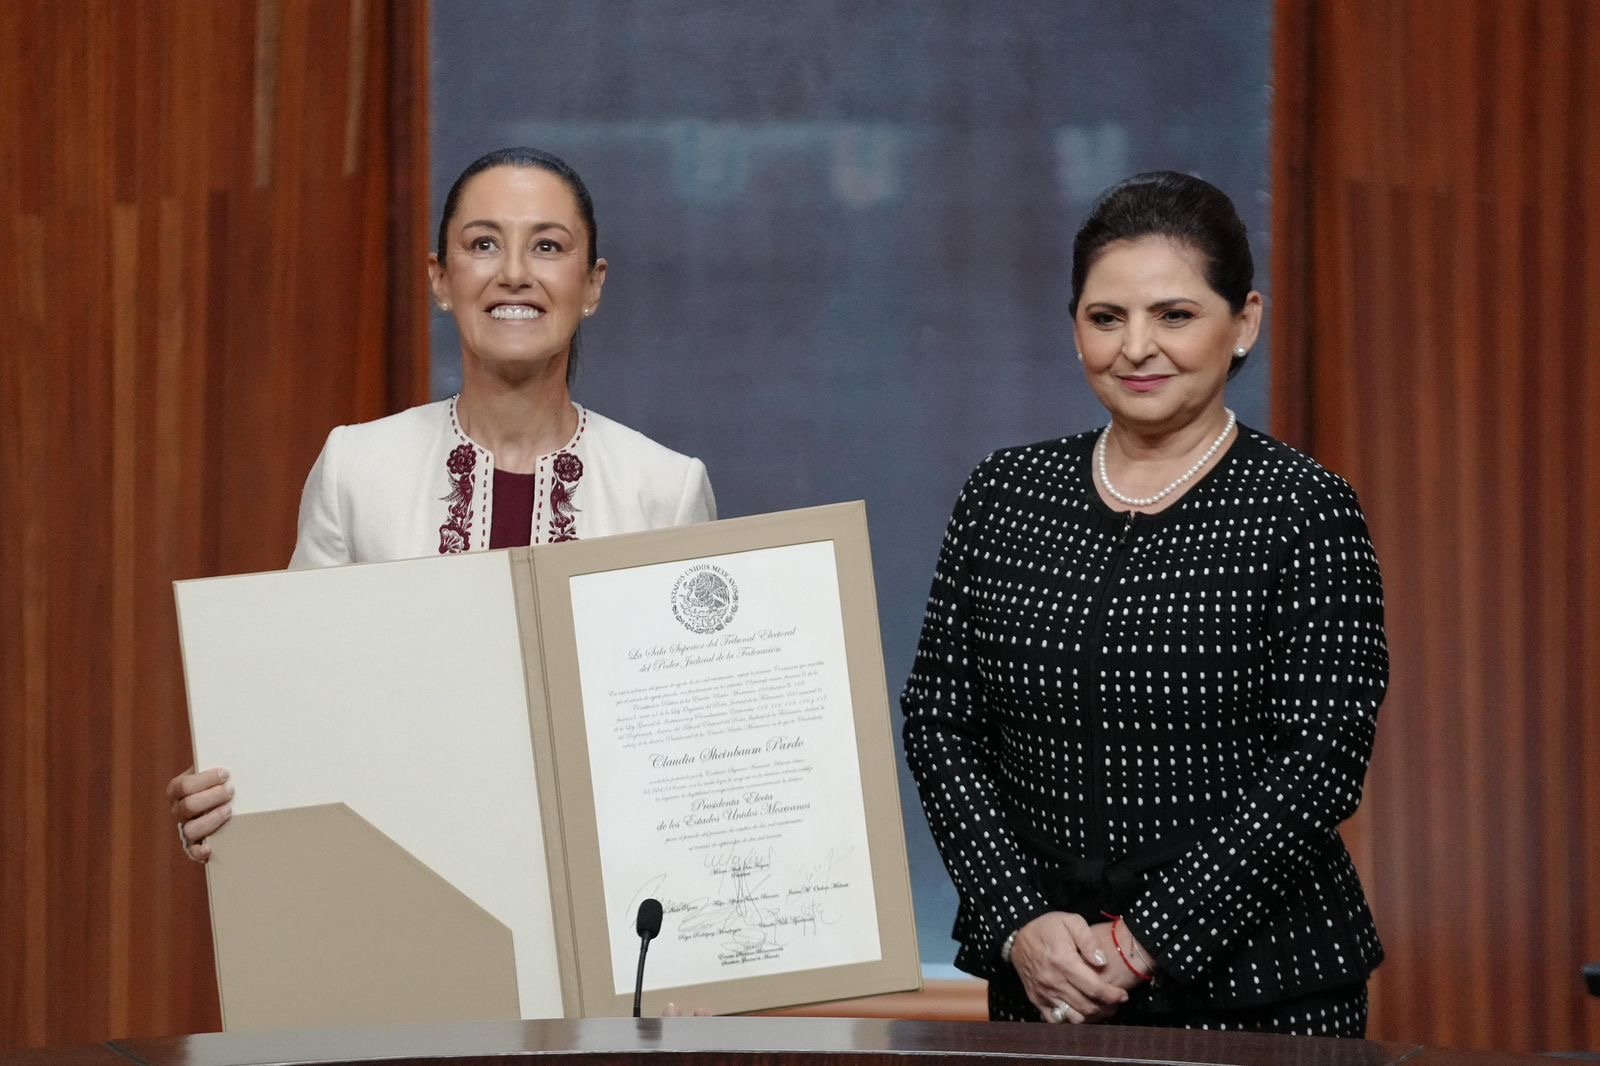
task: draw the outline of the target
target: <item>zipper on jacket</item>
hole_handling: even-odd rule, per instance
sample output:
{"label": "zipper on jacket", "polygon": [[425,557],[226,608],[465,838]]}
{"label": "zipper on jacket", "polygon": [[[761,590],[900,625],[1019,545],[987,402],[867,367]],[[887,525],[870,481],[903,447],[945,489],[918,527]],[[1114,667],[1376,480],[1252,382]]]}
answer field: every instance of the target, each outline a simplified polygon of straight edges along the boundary
{"label": "zipper on jacket", "polygon": [[[1101,781],[1104,760],[1100,753],[1099,719],[1103,713],[1102,687],[1097,672],[1106,625],[1108,602],[1134,539],[1136,512],[1129,510],[1124,524],[1116,540],[1112,557],[1088,629],[1088,653],[1085,669],[1085,679],[1090,688],[1086,711],[1089,799],[1089,823],[1086,838],[1086,858],[1103,858],[1107,847]],[[1094,916],[1085,916],[1092,923]]]}

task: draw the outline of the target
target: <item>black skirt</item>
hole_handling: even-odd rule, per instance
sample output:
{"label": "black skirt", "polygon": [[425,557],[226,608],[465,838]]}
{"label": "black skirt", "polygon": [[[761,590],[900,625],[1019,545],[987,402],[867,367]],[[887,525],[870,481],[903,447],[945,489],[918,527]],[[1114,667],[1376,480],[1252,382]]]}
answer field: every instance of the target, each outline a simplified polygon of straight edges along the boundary
{"label": "black skirt", "polygon": [[[1365,1038],[1368,1013],[1367,985],[1363,984],[1326,989],[1277,1002],[1238,1008],[1206,1007],[1152,1009],[1151,999],[1145,989],[1134,989],[1133,998],[1106,1022],[1113,1025],[1258,1032],[1296,1035]],[[1038,1009],[1028,1000],[1016,972],[1008,968],[988,983],[988,1004],[991,1021],[1043,1022]]]}

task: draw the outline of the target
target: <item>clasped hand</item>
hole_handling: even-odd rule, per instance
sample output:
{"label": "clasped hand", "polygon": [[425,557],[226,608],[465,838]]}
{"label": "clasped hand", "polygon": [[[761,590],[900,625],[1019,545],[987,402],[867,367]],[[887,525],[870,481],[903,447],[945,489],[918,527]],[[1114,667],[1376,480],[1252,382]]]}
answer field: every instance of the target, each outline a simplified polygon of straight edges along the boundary
{"label": "clasped hand", "polygon": [[1129,997],[1128,989],[1138,982],[1137,976],[1120,958],[1112,942],[1110,922],[1102,922],[1092,926],[1080,915],[1063,912],[1049,912],[1029,922],[1018,933],[1012,945],[1011,959],[1029,999],[1047,1022],[1069,1021],[1075,1024],[1108,1020]]}

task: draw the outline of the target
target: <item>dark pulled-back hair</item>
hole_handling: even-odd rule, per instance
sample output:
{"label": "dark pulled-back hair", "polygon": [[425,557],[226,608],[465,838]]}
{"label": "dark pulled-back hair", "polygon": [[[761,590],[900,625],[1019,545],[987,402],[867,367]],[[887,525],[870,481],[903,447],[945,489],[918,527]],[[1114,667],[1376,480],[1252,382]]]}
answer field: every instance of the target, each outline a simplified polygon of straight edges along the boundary
{"label": "dark pulled-back hair", "polygon": [[[1088,272],[1105,247],[1115,242],[1153,236],[1166,238],[1195,250],[1203,259],[1205,280],[1212,289],[1226,300],[1234,315],[1243,311],[1253,283],[1253,261],[1245,226],[1228,196],[1204,179],[1173,171],[1151,171],[1132,176],[1104,190],[1076,235],[1073,248],[1070,309],[1075,318]],[[1246,360],[1238,359],[1232,369],[1235,373]]]}
{"label": "dark pulled-back hair", "polygon": [[[580,175],[565,161],[551,153],[529,147],[507,147],[488,152],[469,164],[454,181],[446,196],[437,231],[437,258],[442,265],[446,260],[448,228],[457,212],[462,191],[472,178],[487,170],[503,166],[541,169],[559,177],[573,194],[588,233],[587,261],[591,270],[598,261],[598,229],[591,195]],[[575,332],[568,352],[567,381],[572,382],[577,364],[579,331]]]}
{"label": "dark pulled-back hair", "polygon": [[461,193],[471,179],[484,171],[502,166],[542,169],[559,177],[573,194],[588,232],[588,263],[592,268],[598,260],[598,234],[592,198],[582,178],[568,163],[553,154],[529,147],[506,147],[489,152],[470,163],[455,180],[448,192],[443,206],[437,233],[437,255],[442,264],[446,259],[448,227],[457,212]]}

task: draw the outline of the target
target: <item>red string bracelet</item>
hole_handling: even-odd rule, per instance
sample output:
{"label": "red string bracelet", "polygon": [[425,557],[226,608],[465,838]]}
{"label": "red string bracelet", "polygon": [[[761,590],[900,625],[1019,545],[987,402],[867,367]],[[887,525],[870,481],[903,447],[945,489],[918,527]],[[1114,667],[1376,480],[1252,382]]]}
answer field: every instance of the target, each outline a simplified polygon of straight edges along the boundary
{"label": "red string bracelet", "polygon": [[1111,937],[1119,956],[1131,972],[1141,981],[1148,982],[1154,980],[1154,974],[1141,971],[1134,965],[1120,943],[1117,933],[1117,925],[1122,922],[1122,916],[1102,912],[1103,917],[1112,920]]}

